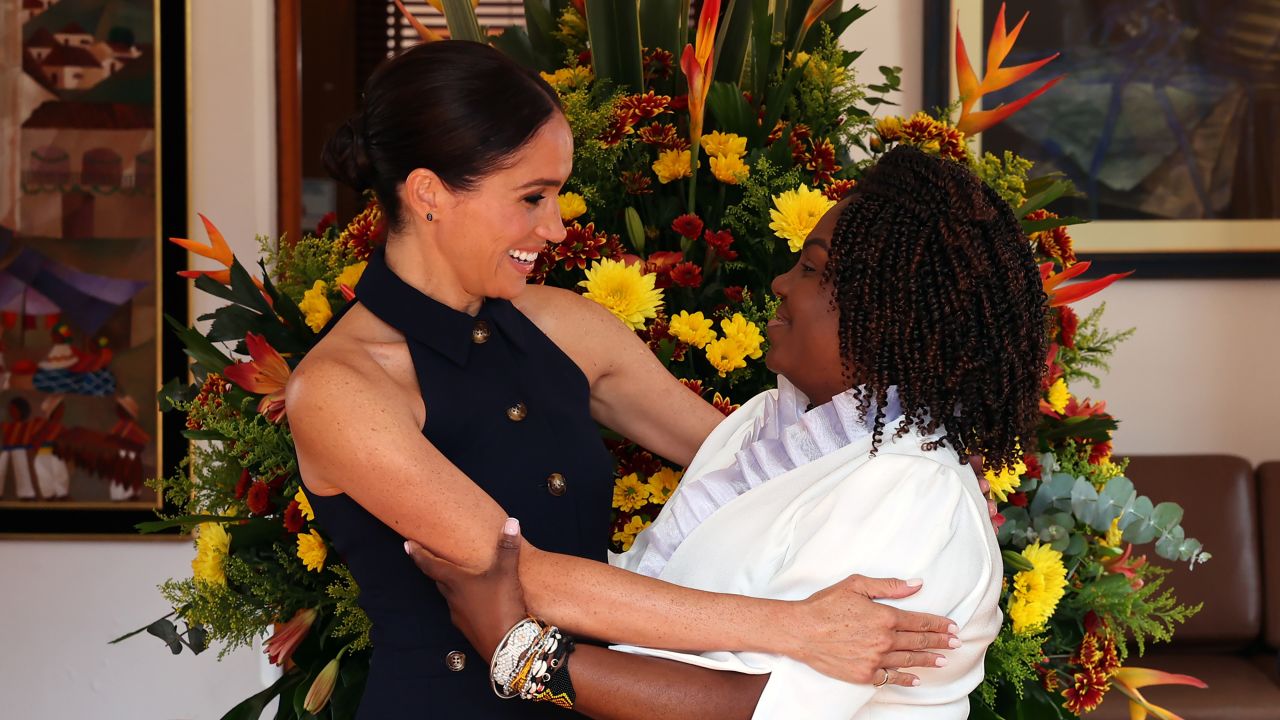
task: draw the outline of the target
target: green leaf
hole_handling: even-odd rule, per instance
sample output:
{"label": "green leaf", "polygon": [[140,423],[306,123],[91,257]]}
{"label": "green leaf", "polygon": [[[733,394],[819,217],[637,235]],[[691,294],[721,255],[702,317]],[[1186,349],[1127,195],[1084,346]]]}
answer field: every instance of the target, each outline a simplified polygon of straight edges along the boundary
{"label": "green leaf", "polygon": [[175,626],[172,622],[167,619],[163,618],[155,621],[146,627],[146,632],[164,641],[174,655],[180,654],[183,646],[180,639]]}
{"label": "green leaf", "polygon": [[1064,195],[1072,186],[1069,181],[1058,180],[1042,191],[1029,197],[1024,203],[1015,210],[1016,218],[1021,219],[1034,210],[1041,209]]}
{"label": "green leaf", "polygon": [[830,20],[826,21],[832,32],[835,37],[840,37],[851,25],[871,10],[865,9],[856,3],[853,7],[840,13]]}
{"label": "green leaf", "polygon": [[[117,644],[122,641],[146,631],[154,624],[154,622],[118,637],[108,642],[108,644]],[[178,609],[174,609],[155,622],[169,618],[178,613]]]}
{"label": "green leaf", "polygon": [[773,47],[771,43],[772,33],[772,24],[770,14],[770,0],[752,0],[751,71],[751,94],[757,104],[764,98],[771,76]]}
{"label": "green leaf", "polygon": [[172,328],[174,333],[182,342],[187,354],[208,371],[221,373],[232,361],[199,332],[193,328],[179,322],[171,316],[166,314],[165,319]]}
{"label": "green leaf", "polygon": [[1172,531],[1180,522],[1183,516],[1183,510],[1178,504],[1171,502],[1163,502],[1155,507],[1151,515],[1151,521],[1159,528],[1163,531],[1168,532]]}
{"label": "green leaf", "polygon": [[524,0],[523,5],[525,13],[527,32],[520,28],[528,41],[532,52],[546,62],[529,65],[541,70],[549,71],[554,69],[551,60],[558,51],[553,35],[557,29],[557,17],[552,16],[549,8],[543,0]]}
{"label": "green leaf", "polygon": [[225,441],[230,439],[218,431],[206,429],[198,430],[182,430],[182,436],[188,439],[193,440]]}
{"label": "green leaf", "polygon": [[781,85],[771,91],[768,96],[766,115],[762,125],[766,133],[775,126],[786,106],[786,99],[791,97],[797,84],[801,78],[803,73],[801,67],[792,67],[785,77]]}
{"label": "green leaf", "polygon": [[474,9],[470,0],[441,0],[451,38],[457,40],[465,40],[484,44],[486,38],[480,27]]}
{"label": "green leaf", "polygon": [[729,83],[739,89],[750,50],[753,19],[753,0],[729,0],[721,22],[716,44],[714,67],[715,80]]}
{"label": "green leaf", "polygon": [[273,542],[281,537],[284,533],[283,526],[279,520],[267,518],[253,518],[245,522],[228,526],[228,532],[231,538],[230,549],[233,553],[240,549]]}
{"label": "green leaf", "polygon": [[279,678],[272,685],[243,701],[222,716],[222,720],[257,720],[268,703],[280,694],[283,688],[296,681],[296,677],[299,673],[295,671],[290,671]]}
{"label": "green leaf", "polygon": [[732,133],[750,138],[763,128],[755,121],[755,114],[736,85],[725,82],[715,82],[709,90],[707,106],[718,130]]}
{"label": "green leaf", "polygon": [[194,284],[196,289],[219,298],[233,302],[237,301],[236,297],[230,288],[210,278],[206,275],[200,275],[195,279]]}
{"label": "green leaf", "polygon": [[685,42],[681,35],[681,18],[683,13],[687,16],[689,7],[687,0],[644,0],[639,5],[639,22],[641,42],[644,48],[665,50],[673,54],[677,65]]}
{"label": "green leaf", "polygon": [[512,26],[505,28],[502,32],[491,39],[491,44],[512,59],[524,66],[549,71],[553,64],[548,57],[540,56],[534,49],[530,38],[524,27]]}
{"label": "green leaf", "polygon": [[[585,0],[586,18],[592,54],[593,71],[598,79],[609,82],[629,93],[643,92],[643,65],[637,0]],[[467,0],[452,0],[457,3]]]}
{"label": "green leaf", "polygon": [[143,535],[177,527],[190,526],[205,522],[237,523],[245,518],[240,517],[205,514],[190,514],[163,520],[143,522],[133,526]]}

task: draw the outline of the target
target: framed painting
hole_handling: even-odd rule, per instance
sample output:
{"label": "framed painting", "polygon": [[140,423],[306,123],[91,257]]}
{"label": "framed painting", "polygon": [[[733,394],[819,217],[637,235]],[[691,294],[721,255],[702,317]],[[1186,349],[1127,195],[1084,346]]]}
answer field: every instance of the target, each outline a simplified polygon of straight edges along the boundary
{"label": "framed painting", "polygon": [[[1059,199],[1052,210],[1092,221],[1072,229],[1078,254],[1095,262],[1095,270],[1137,269],[1136,277],[1280,277],[1280,99],[1280,0],[1245,0],[1228,4],[1194,0],[1038,0],[926,0],[925,66],[934,71],[926,80],[925,106],[942,107],[954,101],[954,37],[958,25],[977,69],[986,64],[981,56],[1002,5],[1010,32],[1028,10],[1031,14],[1004,66],[1014,66],[1059,53],[1059,57],[1033,76],[1045,80],[1061,75],[1058,85],[1010,118],[979,136],[982,150],[999,154],[1008,149],[1069,177],[1085,197]],[[1029,81],[982,98],[987,108],[1016,99],[1036,86]]]}
{"label": "framed painting", "polygon": [[160,416],[155,398],[163,378],[185,372],[186,363],[177,345],[165,342],[164,313],[187,321],[186,283],[175,276],[186,254],[163,239],[187,234],[186,130],[187,34],[185,3],[156,0],[0,0],[0,165],[0,509],[0,535],[41,537],[134,534],[133,524],[153,517],[161,501],[144,480],[170,473],[187,448],[180,431]]}

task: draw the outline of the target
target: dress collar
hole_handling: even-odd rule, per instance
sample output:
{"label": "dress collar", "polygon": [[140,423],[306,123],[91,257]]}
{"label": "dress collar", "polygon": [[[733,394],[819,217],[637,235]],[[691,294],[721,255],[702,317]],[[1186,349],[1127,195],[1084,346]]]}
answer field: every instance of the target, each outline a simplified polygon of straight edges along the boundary
{"label": "dress collar", "polygon": [[476,316],[454,309],[428,296],[404,281],[387,265],[384,248],[370,256],[366,267],[354,291],[357,299],[377,317],[403,334],[441,354],[459,366],[465,366],[475,345],[493,340],[495,335],[500,334],[518,348],[527,344],[533,327],[508,300],[486,298]]}

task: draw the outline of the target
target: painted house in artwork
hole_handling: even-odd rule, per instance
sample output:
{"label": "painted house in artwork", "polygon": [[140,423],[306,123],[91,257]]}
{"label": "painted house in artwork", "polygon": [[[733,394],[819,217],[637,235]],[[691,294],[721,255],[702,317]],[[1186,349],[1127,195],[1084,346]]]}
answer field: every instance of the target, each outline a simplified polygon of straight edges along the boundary
{"label": "painted house in artwork", "polygon": [[154,110],[151,106],[63,101],[50,101],[39,106],[21,126],[22,192],[18,234],[25,237],[59,237],[75,241],[99,238],[146,238],[154,236],[156,159],[155,152]]}
{"label": "painted house in artwork", "polygon": [[54,87],[59,90],[86,90],[99,83],[111,73],[87,46],[58,45],[41,63],[42,71]]}

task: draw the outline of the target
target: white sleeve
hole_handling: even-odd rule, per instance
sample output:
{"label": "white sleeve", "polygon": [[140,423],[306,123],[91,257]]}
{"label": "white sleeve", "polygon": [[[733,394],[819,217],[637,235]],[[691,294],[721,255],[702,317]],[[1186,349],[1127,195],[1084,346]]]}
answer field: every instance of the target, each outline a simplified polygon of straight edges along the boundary
{"label": "white sleeve", "polygon": [[[755,719],[847,720],[875,698],[878,703],[955,706],[957,719],[968,715],[967,694],[981,681],[985,649],[999,624],[997,572],[993,567],[993,537],[989,543],[985,536],[992,533],[985,509],[976,507],[976,483],[971,474],[919,456],[882,454],[855,470],[796,517],[786,558],[765,594],[777,598],[801,599],[854,573],[870,577],[923,578],[924,586],[914,596],[885,604],[945,616],[960,624],[963,647],[946,653],[950,664],[944,668],[911,668],[922,680],[915,688],[877,687],[841,682],[788,657],[773,656],[769,680],[757,706]],[[981,615],[974,627],[969,627],[976,614]],[[929,717],[951,717],[951,711]]]}

